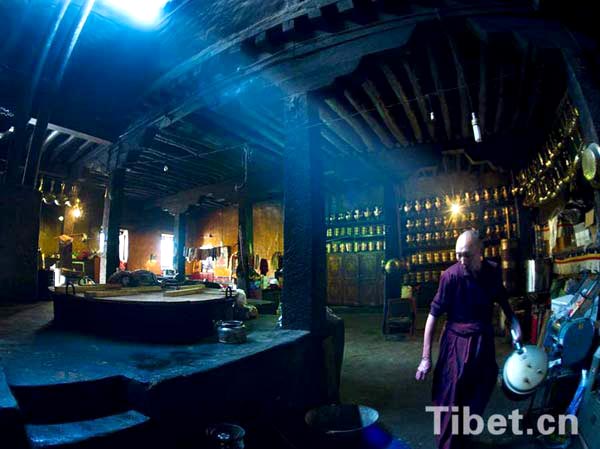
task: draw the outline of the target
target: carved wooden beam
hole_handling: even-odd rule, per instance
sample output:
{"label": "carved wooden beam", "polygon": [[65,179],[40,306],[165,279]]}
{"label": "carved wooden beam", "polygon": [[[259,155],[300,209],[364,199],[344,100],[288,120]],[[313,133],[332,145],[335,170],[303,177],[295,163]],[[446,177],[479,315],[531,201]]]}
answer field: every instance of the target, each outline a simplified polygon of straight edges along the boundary
{"label": "carved wooden beam", "polygon": [[468,88],[463,68],[456,45],[452,37],[448,35],[448,42],[450,46],[451,52],[454,62],[457,80],[460,101],[461,125],[462,135],[464,139],[469,138],[470,134],[470,119],[471,115],[470,113],[475,111],[469,111]]}
{"label": "carved wooden beam", "polygon": [[345,120],[348,124],[361,139],[366,146],[369,152],[377,151],[377,146],[364,123],[359,120],[355,114],[355,112],[350,111],[345,105],[334,97],[329,97],[324,100],[327,105],[339,116]]}
{"label": "carved wooden beam", "polygon": [[344,90],[344,95],[350,103],[360,114],[365,121],[381,141],[384,146],[389,149],[393,147],[394,144],[388,133],[384,128],[363,103],[359,100],[357,95],[354,94],[347,89]]}
{"label": "carved wooden beam", "polygon": [[367,79],[362,85],[362,87],[371,100],[386,125],[390,131],[402,146],[408,146],[408,141],[402,130],[399,128],[394,119],[390,114],[378,90],[373,82]]}
{"label": "carved wooden beam", "polygon": [[337,119],[326,109],[321,107],[319,110],[319,116],[325,125],[340,138],[346,142],[349,146],[359,153],[363,153],[363,144],[353,135],[353,131],[345,126],[341,119]]}
{"label": "carved wooden beam", "polygon": [[421,129],[417,119],[410,105],[408,97],[405,92],[403,87],[393,71],[387,64],[382,64],[381,68],[386,78],[392,89],[400,101],[406,115],[410,124],[417,142],[421,143],[423,140]]}
{"label": "carved wooden beam", "polygon": [[423,121],[426,125],[429,135],[432,141],[435,141],[435,129],[433,124],[431,120],[429,120],[429,115],[426,104],[424,96],[422,92],[418,78],[406,59],[403,62],[403,66],[408,77],[414,92],[416,99]]}
{"label": "carved wooden beam", "polygon": [[439,100],[445,132],[448,140],[452,140],[452,125],[450,117],[449,109],[445,94],[444,88],[441,82],[437,64],[431,46],[428,46],[427,49],[429,62],[438,100]]}

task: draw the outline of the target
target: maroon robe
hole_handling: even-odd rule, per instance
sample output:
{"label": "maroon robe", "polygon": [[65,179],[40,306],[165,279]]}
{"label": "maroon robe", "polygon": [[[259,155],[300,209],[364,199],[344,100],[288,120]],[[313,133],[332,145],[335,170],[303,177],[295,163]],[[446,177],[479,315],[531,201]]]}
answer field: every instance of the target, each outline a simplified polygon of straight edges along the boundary
{"label": "maroon robe", "polygon": [[[492,324],[493,303],[497,301],[502,307],[507,317],[512,318],[512,312],[507,299],[508,295],[502,284],[502,280],[498,265],[490,261],[484,260],[480,271],[475,275],[468,273],[460,263],[456,263],[446,270],[440,280],[438,291],[432,302],[430,313],[437,318],[446,312],[448,321],[442,334],[438,359],[434,372],[432,393],[434,406],[469,406],[471,414],[482,415],[492,393],[498,374],[498,367],[495,356],[494,334]],[[462,435],[452,435],[451,422],[452,412],[442,413],[441,434],[435,436],[439,449],[462,449],[464,445]],[[462,415],[462,407],[458,414]]]}

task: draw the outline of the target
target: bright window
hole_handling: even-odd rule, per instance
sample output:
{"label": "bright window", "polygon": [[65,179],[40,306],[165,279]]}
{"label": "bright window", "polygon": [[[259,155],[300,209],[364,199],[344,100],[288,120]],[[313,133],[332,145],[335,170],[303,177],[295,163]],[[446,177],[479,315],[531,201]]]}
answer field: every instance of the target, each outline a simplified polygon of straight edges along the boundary
{"label": "bright window", "polygon": [[161,234],[160,259],[161,269],[173,269],[174,249],[174,236],[171,234]]}

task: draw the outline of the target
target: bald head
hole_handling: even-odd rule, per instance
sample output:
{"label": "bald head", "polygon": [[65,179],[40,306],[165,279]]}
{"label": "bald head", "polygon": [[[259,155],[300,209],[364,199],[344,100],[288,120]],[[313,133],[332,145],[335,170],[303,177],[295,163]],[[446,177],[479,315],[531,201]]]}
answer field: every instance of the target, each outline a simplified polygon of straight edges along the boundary
{"label": "bald head", "polygon": [[477,231],[469,230],[462,233],[458,238],[456,244],[456,256],[459,263],[464,266],[467,271],[471,272],[475,272],[479,270],[481,266],[482,246]]}

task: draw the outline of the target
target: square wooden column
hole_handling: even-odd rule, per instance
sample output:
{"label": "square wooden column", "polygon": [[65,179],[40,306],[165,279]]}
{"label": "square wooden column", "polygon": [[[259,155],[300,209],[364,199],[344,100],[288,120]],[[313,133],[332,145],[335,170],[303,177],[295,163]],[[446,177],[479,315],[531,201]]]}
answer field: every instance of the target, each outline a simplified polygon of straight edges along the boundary
{"label": "square wooden column", "polygon": [[184,253],[184,249],[186,241],[187,218],[185,213],[176,213],[174,220],[174,266],[179,276],[180,275],[185,276],[185,263],[186,261]]}
{"label": "square wooden column", "polygon": [[108,187],[105,196],[103,218],[103,227],[105,234],[105,238],[104,255],[101,259],[100,281],[104,282],[116,271],[119,266],[119,237],[124,199],[124,185],[125,169],[117,168],[111,174]]}
{"label": "square wooden column", "polygon": [[325,325],[326,281],[325,227],[324,202],[320,141],[320,123],[316,110],[308,94],[302,94],[284,99],[285,145],[283,157],[284,161],[284,203],[284,238],[282,320],[285,328],[323,332]]}

